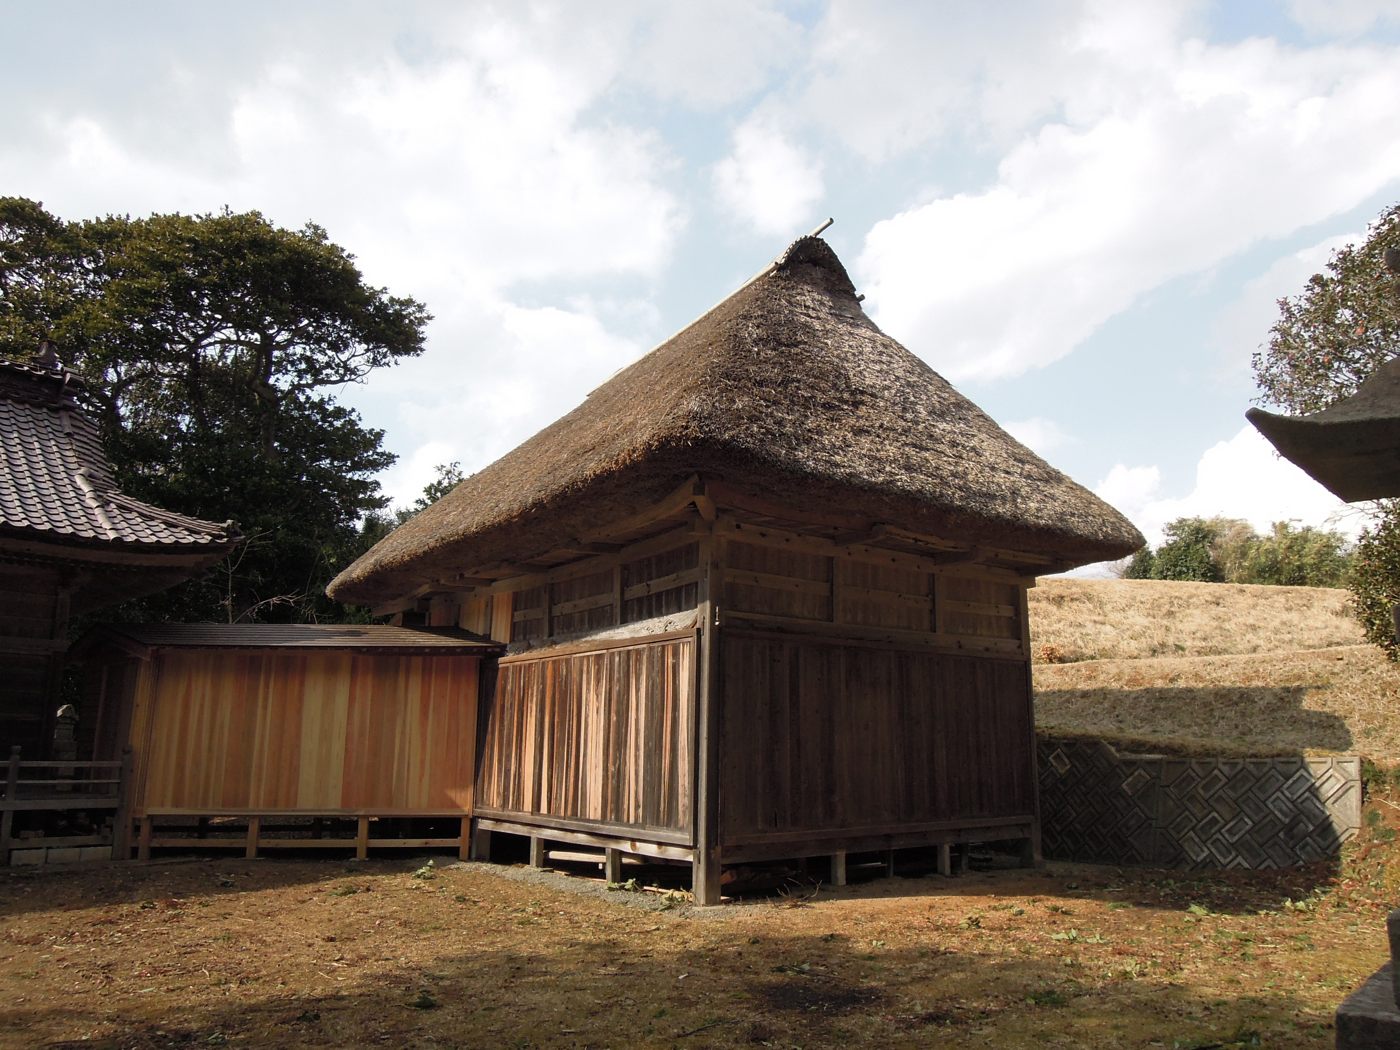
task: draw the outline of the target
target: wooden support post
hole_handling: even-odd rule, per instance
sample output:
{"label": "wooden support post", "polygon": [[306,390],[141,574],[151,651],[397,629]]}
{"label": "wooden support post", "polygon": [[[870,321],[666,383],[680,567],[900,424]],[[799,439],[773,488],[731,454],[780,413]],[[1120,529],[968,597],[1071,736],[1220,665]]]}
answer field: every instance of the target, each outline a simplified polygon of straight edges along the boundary
{"label": "wooden support post", "polygon": [[896,874],[896,867],[895,858],[896,852],[893,848],[885,851],[885,856],[884,860],[885,866],[885,874],[887,878],[893,878]]}
{"label": "wooden support post", "polygon": [[721,688],[719,624],[721,591],[723,580],[718,540],[711,525],[711,532],[700,541],[700,560],[703,591],[700,606],[700,652],[696,697],[695,808],[695,850],[692,865],[692,890],[695,903],[702,906],[717,905],[721,900],[722,863],[719,836],[720,768],[719,753]]}
{"label": "wooden support post", "polygon": [[257,815],[248,817],[248,826],[245,853],[245,859],[256,859],[258,855],[258,847],[260,831],[261,818]]}
{"label": "wooden support post", "polygon": [[472,859],[478,861],[491,861],[492,831],[474,825],[472,833],[471,852]]}
{"label": "wooden support post", "polygon": [[1041,860],[1039,853],[1039,844],[1036,836],[1032,836],[1022,840],[1020,855],[1020,866],[1024,868],[1034,868],[1040,866]]}
{"label": "wooden support post", "polygon": [[530,841],[530,845],[529,862],[531,867],[542,868],[546,867],[545,845],[545,841],[542,837],[536,836],[531,836]]}
{"label": "wooden support post", "polygon": [[472,850],[472,836],[471,817],[464,815],[460,819],[458,853],[459,860],[467,860],[471,858]]}
{"label": "wooden support post", "polygon": [[11,749],[8,763],[3,811],[0,815],[0,864],[8,865],[13,832],[13,819],[17,800],[21,747],[15,744]]}
{"label": "wooden support post", "polygon": [[845,851],[839,851],[830,855],[830,884],[838,887],[847,885],[847,855]]}
{"label": "wooden support post", "polygon": [[620,884],[622,880],[622,851],[614,848],[604,848],[604,874],[606,883],[610,885]]}
{"label": "wooden support post", "polygon": [[122,750],[116,790],[118,803],[113,815],[112,832],[112,853],[113,859],[125,862],[130,860],[131,823],[130,811],[132,790],[133,750],[128,744]]}
{"label": "wooden support post", "polygon": [[956,847],[955,852],[954,873],[959,876],[965,875],[968,869],[970,850],[970,845],[967,843],[959,843]]}
{"label": "wooden support post", "polygon": [[1025,666],[1026,695],[1028,700],[1030,728],[1029,753],[1030,762],[1029,777],[1034,808],[1031,833],[1022,856],[1022,865],[1028,867],[1039,867],[1043,865],[1042,841],[1041,837],[1042,815],[1040,796],[1037,786],[1039,782],[1038,769],[1038,738],[1035,731],[1034,688],[1031,654],[1031,644],[1028,603],[1028,587],[1019,587],[1018,613]]}
{"label": "wooden support post", "polygon": [[138,861],[149,862],[151,854],[151,843],[153,832],[153,819],[149,814],[140,819],[138,834]]}
{"label": "wooden support post", "polygon": [[357,822],[356,855],[356,860],[366,860],[368,856],[369,824],[369,816],[360,815]]}
{"label": "wooden support post", "polygon": [[941,843],[937,845],[937,870],[939,875],[945,877],[951,877],[952,873],[952,852],[950,844],[946,843]]}
{"label": "wooden support post", "polygon": [[614,567],[613,596],[615,615],[614,623],[620,625],[624,623],[625,594],[625,579],[622,561]]}

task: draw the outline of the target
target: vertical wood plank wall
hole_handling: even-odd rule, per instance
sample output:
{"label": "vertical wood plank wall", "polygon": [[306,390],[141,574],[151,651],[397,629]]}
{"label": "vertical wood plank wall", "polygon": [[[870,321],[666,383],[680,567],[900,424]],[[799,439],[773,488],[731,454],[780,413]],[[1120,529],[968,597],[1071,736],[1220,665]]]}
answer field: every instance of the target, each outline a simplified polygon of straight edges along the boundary
{"label": "vertical wood plank wall", "polygon": [[804,837],[820,843],[924,825],[1036,819],[1033,706],[1029,683],[1023,582],[1013,576],[971,566],[946,569],[917,556],[869,551],[855,553],[780,530],[731,526],[722,550],[726,620],[722,649],[721,849],[788,837],[797,856]]}
{"label": "vertical wood plank wall", "polygon": [[502,816],[551,818],[649,834],[670,841],[689,841],[692,820],[694,635],[555,657],[505,657],[500,664],[494,696],[486,702],[476,795],[478,813]]}
{"label": "vertical wood plank wall", "polygon": [[66,623],[64,612],[66,600],[60,602],[59,593],[62,582],[59,573],[35,567],[13,565],[0,568],[0,682],[0,744],[6,757],[13,745],[19,745],[25,758],[37,759],[47,748],[53,715],[58,702],[57,679],[61,666],[60,649]]}
{"label": "vertical wood plank wall", "polygon": [[145,665],[145,680],[138,686],[131,736],[135,751],[135,816],[153,808],[207,811],[250,809],[325,812],[360,809],[382,811],[470,811],[480,658],[335,652],[290,653],[174,650],[159,654]]}
{"label": "vertical wood plank wall", "polygon": [[778,639],[729,630],[723,643],[724,690],[722,724],[722,844],[755,842],[772,833],[805,831],[831,834],[902,825],[1031,815],[1035,809],[1031,707],[1024,668],[1019,662],[838,644],[825,639]]}

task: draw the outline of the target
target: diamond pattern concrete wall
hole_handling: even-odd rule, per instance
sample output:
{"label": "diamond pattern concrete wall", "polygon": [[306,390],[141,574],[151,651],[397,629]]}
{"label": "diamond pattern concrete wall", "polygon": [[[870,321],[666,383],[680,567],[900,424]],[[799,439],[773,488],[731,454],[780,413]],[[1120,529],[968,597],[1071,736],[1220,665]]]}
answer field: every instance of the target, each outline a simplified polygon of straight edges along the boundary
{"label": "diamond pattern concrete wall", "polygon": [[1360,829],[1362,795],[1358,756],[1315,759],[1299,757],[1254,758],[1184,757],[1124,754],[1105,742],[1041,737],[1038,745],[1043,851],[1050,859],[1187,868],[1279,868],[1337,854],[1340,845]]}

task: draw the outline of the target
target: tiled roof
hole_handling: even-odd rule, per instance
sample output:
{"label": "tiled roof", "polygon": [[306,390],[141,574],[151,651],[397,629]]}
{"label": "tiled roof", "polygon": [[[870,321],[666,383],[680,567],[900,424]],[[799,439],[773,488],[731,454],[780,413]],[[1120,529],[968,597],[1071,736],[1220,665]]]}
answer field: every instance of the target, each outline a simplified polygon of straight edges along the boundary
{"label": "tiled roof", "polygon": [[73,397],[79,381],[56,364],[23,364],[0,360],[0,531],[28,538],[136,550],[216,551],[234,545],[241,537],[232,522],[218,524],[170,512],[135,500],[121,492],[114,481],[95,426],[82,412]]}
{"label": "tiled roof", "polygon": [[387,649],[413,651],[488,653],[500,651],[504,646],[466,631],[454,628],[424,628],[383,625],[287,624],[109,624],[98,629],[102,634],[115,635],[142,646],[193,648]]}

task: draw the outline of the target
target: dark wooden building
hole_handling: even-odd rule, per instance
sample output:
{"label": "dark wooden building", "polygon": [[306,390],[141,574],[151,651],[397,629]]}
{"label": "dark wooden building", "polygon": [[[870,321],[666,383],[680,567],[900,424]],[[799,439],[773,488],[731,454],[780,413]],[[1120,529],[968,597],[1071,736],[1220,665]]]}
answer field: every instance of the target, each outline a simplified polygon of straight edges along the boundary
{"label": "dark wooden building", "polygon": [[0,680],[0,749],[20,746],[25,754],[37,757],[48,747],[70,616],[171,587],[219,562],[241,539],[232,523],[217,524],[180,515],[134,500],[117,489],[95,426],[78,405],[79,382],[47,349],[33,363],[0,362]]}
{"label": "dark wooden building", "polygon": [[474,804],[478,830],[595,846],[692,862],[697,901],[716,902],[724,864],[988,840],[1039,841],[1025,591],[1039,574],[1129,554],[1143,539],[1121,515],[1034,455],[866,317],[843,266],[821,239],[800,239],[772,267],[667,342],[591,393],[581,405],[389,535],[330,584],[330,595],[414,622],[465,627],[510,644],[482,701]]}

